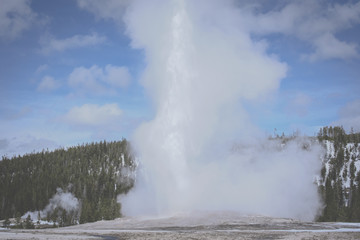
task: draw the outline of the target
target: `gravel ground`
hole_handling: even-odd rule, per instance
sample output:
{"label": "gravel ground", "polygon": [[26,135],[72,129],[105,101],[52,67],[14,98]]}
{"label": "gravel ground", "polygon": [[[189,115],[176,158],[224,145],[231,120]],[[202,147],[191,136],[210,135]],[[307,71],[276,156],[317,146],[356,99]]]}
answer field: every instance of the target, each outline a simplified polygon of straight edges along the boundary
{"label": "gravel ground", "polygon": [[49,229],[25,230],[0,230],[0,239],[37,239],[41,240],[48,239],[62,240],[69,239],[95,239],[112,240],[143,239],[216,239],[222,240],[229,239],[318,239],[360,239],[360,223],[325,223],[305,222],[289,219],[274,218],[259,216],[244,216],[234,213],[194,213],[179,215],[175,217],[153,218],[123,218],[110,221],[102,221],[63,228]]}

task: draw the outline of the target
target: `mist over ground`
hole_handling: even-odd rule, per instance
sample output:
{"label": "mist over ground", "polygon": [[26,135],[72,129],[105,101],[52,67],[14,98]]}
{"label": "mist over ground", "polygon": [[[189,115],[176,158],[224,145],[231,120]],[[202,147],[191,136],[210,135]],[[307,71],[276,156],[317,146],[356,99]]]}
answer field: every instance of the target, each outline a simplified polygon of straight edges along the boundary
{"label": "mist over ground", "polygon": [[[280,217],[290,217],[305,220],[313,220],[321,205],[313,177],[321,170],[320,147],[315,143],[303,143],[308,139],[297,139],[284,145],[274,140],[268,140],[265,136],[251,121],[244,107],[244,102],[257,101],[271,95],[279,88],[281,80],[286,76],[287,65],[273,55],[268,54],[266,42],[252,39],[248,31],[242,26],[241,13],[232,1],[194,1],[180,0],[166,1],[158,0],[152,1],[136,0],[131,2],[125,15],[128,36],[132,39],[132,47],[144,50],[146,57],[146,68],[142,76],[142,83],[153,102],[155,113],[154,119],[141,125],[136,131],[132,140],[140,162],[138,177],[135,187],[127,196],[122,197],[124,215],[169,215],[185,212],[201,210],[206,211],[236,211],[246,214],[259,214]],[[304,144],[310,146],[304,149]]]}

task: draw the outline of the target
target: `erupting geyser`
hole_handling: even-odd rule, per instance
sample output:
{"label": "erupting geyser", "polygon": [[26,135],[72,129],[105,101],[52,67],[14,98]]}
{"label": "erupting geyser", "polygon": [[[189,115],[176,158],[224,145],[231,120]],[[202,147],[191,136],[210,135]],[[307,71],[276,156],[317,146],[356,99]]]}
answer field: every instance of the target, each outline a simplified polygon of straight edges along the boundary
{"label": "erupting geyser", "polygon": [[125,19],[128,34],[131,38],[133,47],[144,49],[147,66],[143,73],[142,82],[154,104],[155,114],[153,121],[142,124],[134,134],[133,143],[141,163],[135,188],[123,200],[123,212],[128,215],[167,215],[180,212],[201,210],[212,211],[237,211],[248,214],[260,214],[285,217],[292,217],[310,220],[316,215],[319,203],[314,177],[320,167],[318,152],[319,148],[313,145],[311,150],[303,150],[298,140],[281,147],[278,142],[263,139],[261,133],[250,121],[246,112],[242,107],[243,100],[251,101],[275,91],[286,74],[287,65],[266,53],[266,43],[253,41],[239,17],[241,13],[230,1],[200,0],[134,0],[128,8]]}

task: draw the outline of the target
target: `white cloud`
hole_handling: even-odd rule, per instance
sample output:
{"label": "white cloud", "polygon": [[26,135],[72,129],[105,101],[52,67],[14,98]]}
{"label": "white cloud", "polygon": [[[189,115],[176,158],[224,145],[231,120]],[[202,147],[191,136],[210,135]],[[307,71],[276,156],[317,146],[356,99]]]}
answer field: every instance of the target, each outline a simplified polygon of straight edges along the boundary
{"label": "white cloud", "polygon": [[60,88],[60,83],[53,78],[54,77],[48,76],[44,76],[38,86],[37,90],[43,92],[51,91],[57,89],[59,86]]}
{"label": "white cloud", "polygon": [[79,126],[101,126],[105,125],[119,121],[119,120],[122,115],[122,111],[117,104],[113,103],[114,104],[106,104],[101,106],[96,104],[85,104],[79,107],[74,107],[65,114],[62,119],[66,122],[72,125]]}
{"label": "white cloud", "polygon": [[331,125],[340,125],[344,127],[348,131],[353,127],[355,130],[360,131],[360,100],[356,100],[346,104],[345,106],[340,109],[339,114],[339,120],[338,120]]}
{"label": "white cloud", "polygon": [[105,68],[104,75],[104,80],[112,86],[119,87],[125,87],[130,83],[131,77],[129,72],[127,68],[125,67],[121,67],[109,65],[108,64]]}
{"label": "white cloud", "polygon": [[360,2],[355,3],[337,4],[333,4],[320,1],[293,1],[280,7],[276,3],[274,8],[270,10],[259,9],[259,6],[252,8],[243,8],[241,16],[244,28],[255,34],[264,35],[278,33],[296,37],[310,44],[314,48],[314,53],[308,54],[303,58],[311,61],[329,59],[350,59],[359,56],[357,45],[353,43],[343,41],[337,38],[336,34],[352,27],[356,24],[360,23]]}
{"label": "white cloud", "polygon": [[359,56],[357,49],[357,45],[353,43],[348,43],[341,41],[337,39],[331,34],[325,34],[314,40],[315,52],[309,55],[305,55],[304,58],[310,61],[338,58],[341,59],[345,59],[358,58]]}
{"label": "white cloud", "polygon": [[38,74],[39,74],[47,70],[49,66],[47,64],[43,64],[41,65],[36,69],[35,73]]}
{"label": "white cloud", "polygon": [[41,151],[45,149],[50,149],[50,150],[54,149],[59,146],[55,141],[45,138],[32,136],[34,135],[26,135],[6,138],[0,140],[0,156],[3,156],[12,157],[16,155],[22,155],[28,153]]}
{"label": "white cloud", "polygon": [[114,20],[119,23],[121,22],[123,15],[124,12],[126,8],[129,4],[131,0],[105,0],[101,1],[93,0],[79,0],[77,1],[79,8],[80,8],[88,11],[94,14],[96,18],[110,19]]}
{"label": "white cloud", "polygon": [[106,41],[106,37],[102,36],[99,36],[97,33],[93,33],[89,35],[76,35],[68,38],[62,39],[56,39],[51,37],[48,39],[49,38],[42,39],[41,43],[42,45],[41,52],[44,54],[48,54],[52,52],[57,51],[59,52],[74,48],[87,47],[96,45],[104,43]]}
{"label": "white cloud", "polygon": [[30,1],[26,0],[2,0],[0,10],[0,38],[7,39],[13,39],[17,37],[25,30],[29,29],[31,25],[36,19],[36,13],[34,13],[30,7]]}
{"label": "white cloud", "polygon": [[130,83],[131,79],[130,73],[126,67],[121,66],[117,66],[107,65],[104,69],[97,66],[98,65],[94,65],[89,68],[81,67],[75,68],[71,74],[69,75],[68,82],[71,87],[83,93],[88,93],[97,95],[112,94],[116,93],[115,88],[122,87],[126,87]]}
{"label": "white cloud", "polygon": [[300,117],[306,116],[308,112],[308,109],[312,101],[312,98],[304,93],[300,92],[299,92],[291,95],[288,103],[286,107],[287,112],[291,114],[295,114]]}
{"label": "white cloud", "polygon": [[[355,43],[344,41],[337,38],[337,34],[342,31],[352,27],[360,22],[360,2],[352,3],[334,4],[319,0],[315,1],[305,1],[298,0],[290,2],[278,1],[273,1],[270,8],[268,4],[264,4],[260,1],[245,1],[242,3],[238,3],[239,8],[236,16],[232,16],[224,19],[231,25],[233,21],[237,21],[242,29],[251,33],[260,35],[279,34],[284,34],[290,36],[294,36],[307,43],[313,48],[312,53],[304,54],[301,57],[306,60],[313,61],[331,59],[349,59],[359,57],[358,48]],[[86,10],[94,14],[96,18],[110,19],[119,24],[122,23],[124,10],[125,11],[131,1],[127,0],[120,1],[116,0],[99,1],[93,0],[89,1],[85,0],[78,0],[78,6],[82,9]],[[143,29],[144,32],[152,32],[157,30],[150,26],[148,29]],[[134,10],[135,2],[128,10],[128,15]],[[153,21],[159,20],[159,16],[150,16]],[[128,25],[128,30],[133,31],[134,29]],[[142,17],[147,17],[144,11]],[[136,47],[136,41],[132,42]],[[165,7],[161,6],[159,11]],[[210,9],[210,4],[206,8]]]}
{"label": "white cloud", "polygon": [[87,93],[100,94],[104,94],[108,93],[106,88],[102,86],[100,82],[103,76],[103,72],[102,69],[95,65],[89,68],[81,67],[75,68],[68,78],[68,84],[73,88],[77,89],[82,92]]}

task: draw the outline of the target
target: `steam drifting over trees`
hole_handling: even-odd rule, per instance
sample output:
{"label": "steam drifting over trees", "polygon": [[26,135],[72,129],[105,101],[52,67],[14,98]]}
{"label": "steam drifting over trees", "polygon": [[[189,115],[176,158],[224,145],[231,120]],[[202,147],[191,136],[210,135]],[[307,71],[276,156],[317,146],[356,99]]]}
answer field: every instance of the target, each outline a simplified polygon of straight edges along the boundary
{"label": "steam drifting over trees", "polygon": [[[62,226],[95,221],[113,219],[121,216],[121,205],[117,200],[118,194],[127,194],[134,185],[137,164],[130,148],[129,142],[124,139],[122,141],[93,143],[49,152],[45,151],[11,158],[4,157],[0,163],[0,219],[5,219],[3,225],[7,228],[10,224],[9,218],[17,218],[17,228],[33,227],[30,222],[42,219],[55,222]],[[308,137],[308,141],[302,142],[305,152],[309,145],[317,141],[324,147],[324,153],[319,159],[322,163],[322,167],[316,178],[319,192],[324,206],[317,219],[319,221],[360,221],[360,134],[353,131],[346,133],[342,127],[324,127],[318,132],[317,139]],[[270,142],[279,143],[279,152],[286,145],[291,145],[296,138],[295,136],[287,137],[283,135],[272,138]],[[232,151],[246,151],[240,147],[247,146],[237,146],[242,149],[232,149]],[[286,167],[282,170],[290,172],[295,170]],[[261,146],[261,148],[271,148],[271,146]],[[147,199],[137,199],[142,202]]]}
{"label": "steam drifting over trees", "polygon": [[18,216],[22,216],[28,212],[33,212],[31,219],[37,219],[38,213],[42,219],[55,221],[64,226],[79,222],[84,223],[104,219],[113,219],[120,216],[121,205],[117,201],[117,196],[128,191],[133,185],[132,171],[125,170],[135,168],[134,160],[128,143],[124,138],[122,141],[93,143],[65,149],[60,149],[53,152],[43,152],[14,157],[10,159],[5,157],[0,162],[0,208],[0,219],[12,218]]}

